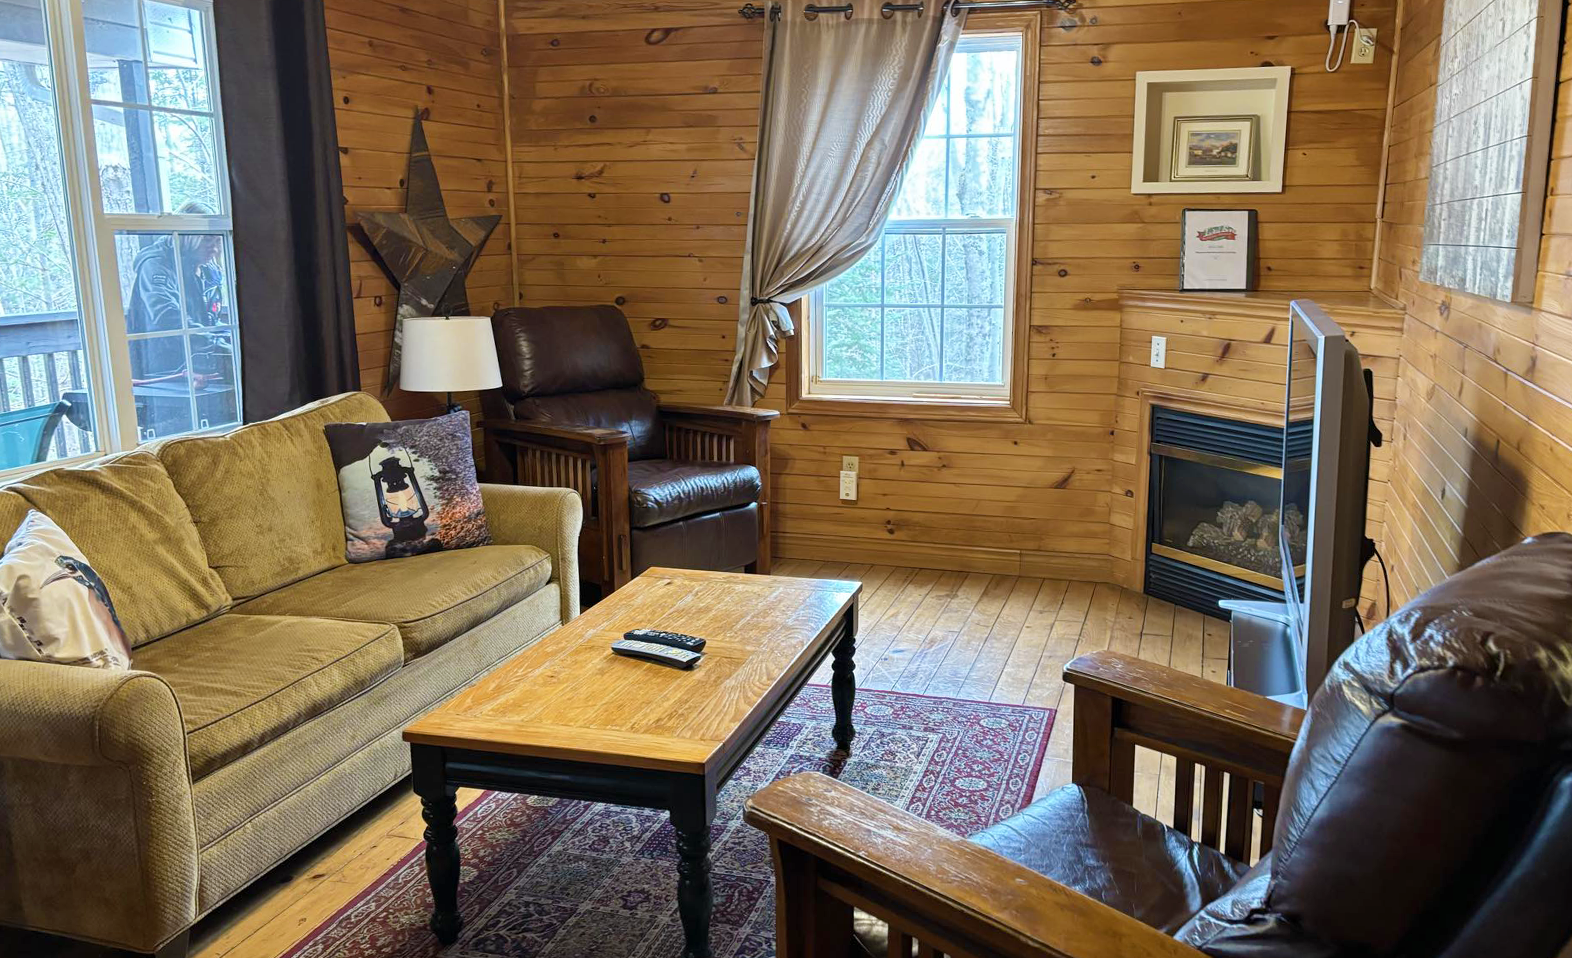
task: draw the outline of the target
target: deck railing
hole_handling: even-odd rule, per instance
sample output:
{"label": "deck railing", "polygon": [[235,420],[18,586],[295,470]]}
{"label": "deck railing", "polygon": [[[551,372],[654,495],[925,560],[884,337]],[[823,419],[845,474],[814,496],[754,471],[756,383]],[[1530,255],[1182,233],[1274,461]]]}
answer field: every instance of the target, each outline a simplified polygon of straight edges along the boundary
{"label": "deck railing", "polygon": [[[0,316],[0,413],[59,401],[65,392],[88,389],[79,315],[73,310]],[[62,421],[51,444],[47,459],[55,459],[82,454],[96,448],[92,436],[68,421]]]}

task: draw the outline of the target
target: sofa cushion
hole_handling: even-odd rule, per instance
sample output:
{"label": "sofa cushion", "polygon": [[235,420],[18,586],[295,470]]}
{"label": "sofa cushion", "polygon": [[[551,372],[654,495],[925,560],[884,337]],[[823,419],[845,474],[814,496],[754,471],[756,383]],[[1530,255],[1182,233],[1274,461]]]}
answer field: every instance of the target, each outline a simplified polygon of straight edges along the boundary
{"label": "sofa cushion", "polygon": [[212,569],[190,512],[158,457],[145,449],[99,459],[83,466],[58,468],[35,474],[7,487],[58,524],[81,549],[84,557],[107,584],[128,641],[133,648],[207,619],[226,608],[231,599],[222,580]]}
{"label": "sofa cushion", "polygon": [[716,462],[703,462],[657,459],[628,463],[631,526],[645,528],[694,515],[740,506],[757,501],[762,487],[760,472],[752,465]]}
{"label": "sofa cushion", "polygon": [[386,422],[389,416],[378,401],[367,393],[349,393],[312,403],[271,420],[245,425],[222,435],[175,438],[155,447],[186,504],[207,551],[208,561],[234,597],[243,600],[344,563],[344,534],[337,479],[322,427],[329,422]]}
{"label": "sofa cushion", "polygon": [[545,552],[533,546],[494,545],[369,563],[344,565],[251,600],[235,609],[241,614],[310,616],[397,624],[402,637],[405,662],[420,657],[539,590],[551,577],[551,564]]}
{"label": "sofa cushion", "polygon": [[1058,788],[1021,811],[973,836],[970,840],[1159,930],[1172,934],[1205,905],[1229,889],[1246,872],[1246,867],[1212,848],[1200,844],[1100,790],[1072,785]]}
{"label": "sofa cushion", "polygon": [[142,647],[134,653],[131,667],[160,675],[174,689],[184,723],[193,779],[198,779],[360,694],[398,670],[403,659],[397,629],[387,624],[308,618],[226,614]]}

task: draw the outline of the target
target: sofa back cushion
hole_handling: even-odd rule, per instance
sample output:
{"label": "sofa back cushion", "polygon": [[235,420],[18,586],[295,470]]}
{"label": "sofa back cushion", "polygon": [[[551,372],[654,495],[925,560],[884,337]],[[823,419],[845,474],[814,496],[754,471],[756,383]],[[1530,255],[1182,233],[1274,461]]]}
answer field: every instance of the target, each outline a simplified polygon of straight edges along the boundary
{"label": "sofa back cushion", "polygon": [[[1231,891],[1201,911],[1178,937],[1212,955],[1301,954],[1438,954],[1461,920],[1476,913],[1514,863],[1501,860],[1523,843],[1572,748],[1572,536],[1558,533],[1530,539],[1459,573],[1404,606],[1341,655],[1312,701],[1284,779],[1271,857]],[[1550,914],[1566,932],[1557,892],[1541,878],[1535,880],[1546,895],[1520,914]],[[1538,955],[1506,949],[1499,954]]]}
{"label": "sofa back cushion", "polygon": [[371,395],[357,391],[321,400],[267,421],[245,425],[223,435],[183,437],[158,445],[158,453],[189,510],[213,569],[236,600],[247,599],[344,563],[344,531],[336,473],[323,431],[324,424],[335,422],[386,422],[390,418],[380,403]]}
{"label": "sofa back cushion", "polygon": [[[128,641],[133,648],[202,621],[226,609],[232,600],[219,576],[212,570],[190,512],[158,457],[150,450],[141,449],[93,461],[89,465],[52,469],[9,485],[7,490],[52,519],[82,551],[83,556],[107,585]],[[8,525],[10,508],[0,508],[0,516]]]}

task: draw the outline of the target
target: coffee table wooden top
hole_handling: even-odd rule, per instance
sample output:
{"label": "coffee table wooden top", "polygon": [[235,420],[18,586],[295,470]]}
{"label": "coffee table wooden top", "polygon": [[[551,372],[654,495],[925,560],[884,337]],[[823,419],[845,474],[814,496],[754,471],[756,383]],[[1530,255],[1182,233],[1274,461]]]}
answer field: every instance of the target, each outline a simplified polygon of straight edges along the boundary
{"label": "coffee table wooden top", "polygon": [[[571,622],[527,648],[404,730],[406,742],[459,749],[710,775],[774,710],[781,698],[799,687],[839,632],[834,627],[851,606],[861,587],[855,582],[652,568]],[[706,638],[704,659],[688,671],[613,654],[609,645],[632,628],[657,628]]]}

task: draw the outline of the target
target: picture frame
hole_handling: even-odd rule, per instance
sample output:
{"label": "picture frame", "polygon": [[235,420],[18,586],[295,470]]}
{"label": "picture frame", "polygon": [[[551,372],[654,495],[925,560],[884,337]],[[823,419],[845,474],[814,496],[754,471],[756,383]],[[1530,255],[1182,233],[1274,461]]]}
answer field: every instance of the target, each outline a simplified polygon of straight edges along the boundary
{"label": "picture frame", "polygon": [[1222,181],[1246,181],[1256,179],[1256,155],[1259,136],[1260,118],[1254,114],[1228,116],[1180,116],[1173,119],[1169,181],[1181,182],[1201,180]]}
{"label": "picture frame", "polygon": [[1257,235],[1258,215],[1255,209],[1184,209],[1181,215],[1182,240],[1181,244],[1180,291],[1244,292],[1255,289],[1258,275]]}

